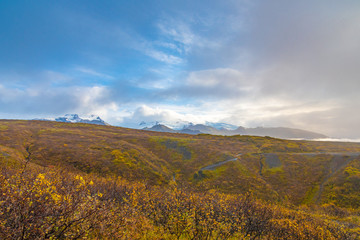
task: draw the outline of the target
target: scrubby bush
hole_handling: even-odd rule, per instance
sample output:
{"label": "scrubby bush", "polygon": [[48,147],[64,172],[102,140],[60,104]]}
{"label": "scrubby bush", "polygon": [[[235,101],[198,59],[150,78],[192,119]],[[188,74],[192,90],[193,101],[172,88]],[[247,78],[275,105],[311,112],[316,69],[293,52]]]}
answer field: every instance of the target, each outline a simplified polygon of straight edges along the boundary
{"label": "scrubby bush", "polygon": [[82,176],[63,171],[25,171],[11,172],[3,170],[0,176],[0,239],[7,239],[185,239],[355,239],[359,236],[350,229],[335,222],[321,219],[310,214],[260,202],[248,196],[222,194],[217,192],[203,193],[197,192],[172,184],[168,187],[150,186],[144,183],[131,183],[115,177],[103,178],[86,175]]}

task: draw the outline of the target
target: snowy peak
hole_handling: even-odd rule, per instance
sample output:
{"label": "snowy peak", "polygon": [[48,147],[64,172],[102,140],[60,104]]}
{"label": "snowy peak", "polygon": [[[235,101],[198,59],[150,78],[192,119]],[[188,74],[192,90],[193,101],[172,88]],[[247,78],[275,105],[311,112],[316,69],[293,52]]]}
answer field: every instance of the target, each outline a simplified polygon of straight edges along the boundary
{"label": "snowy peak", "polygon": [[238,128],[239,127],[231,124],[225,123],[220,123],[206,122],[205,125],[208,126],[221,130],[223,129],[230,130],[234,130]]}
{"label": "snowy peak", "polygon": [[193,135],[200,134],[203,133],[197,130],[194,130],[186,128],[185,128],[181,130],[175,130],[166,126],[162,124],[156,124],[150,128],[146,127],[141,130],[154,131],[160,132],[177,133],[191,134]]}
{"label": "snowy peak", "polygon": [[94,115],[85,116],[81,116],[81,117],[77,114],[65,114],[65,115],[61,117],[55,118],[55,121],[60,122],[80,123],[85,123],[101,125],[110,125],[108,124],[98,116]]}
{"label": "snowy peak", "polygon": [[206,127],[217,130],[234,130],[238,128],[239,127],[231,124],[218,122],[217,123],[211,122],[206,121],[204,124],[196,124],[188,121],[178,120],[176,121],[153,121],[145,122],[147,121],[142,121],[138,124],[138,128],[142,129],[145,128],[153,128],[151,127],[161,124],[159,125],[164,125],[174,130],[180,131],[179,130],[195,128]]}
{"label": "snowy peak", "polygon": [[174,130],[180,130],[185,128],[190,125],[192,125],[192,123],[187,121],[177,120],[179,121],[153,121],[145,122],[147,121],[142,121],[138,124],[138,128],[142,129],[147,128],[152,128],[153,126],[160,125],[164,125]]}
{"label": "snowy peak", "polygon": [[286,139],[300,138],[298,139],[309,139],[326,138],[326,136],[322,134],[317,133],[304,130],[289,128],[280,127],[272,128],[259,127],[255,128],[245,128],[240,126],[238,127],[229,124],[219,123],[211,123],[207,122],[206,124],[192,124],[184,125],[183,129],[177,130],[168,126],[161,124],[157,123],[152,127],[146,127],[142,129],[145,130],[163,132],[181,133],[192,134],[200,134],[225,135],[225,136],[240,135],[267,136]]}
{"label": "snowy peak", "polygon": [[157,121],[154,121],[148,122],[143,121],[139,123],[139,127],[142,128],[152,128],[150,127],[155,126],[161,124],[161,123]]}
{"label": "snowy peak", "polygon": [[81,120],[81,118],[77,115],[79,114],[65,114],[65,115],[61,117],[55,118],[55,121],[62,122],[70,122],[74,123],[82,121]]}

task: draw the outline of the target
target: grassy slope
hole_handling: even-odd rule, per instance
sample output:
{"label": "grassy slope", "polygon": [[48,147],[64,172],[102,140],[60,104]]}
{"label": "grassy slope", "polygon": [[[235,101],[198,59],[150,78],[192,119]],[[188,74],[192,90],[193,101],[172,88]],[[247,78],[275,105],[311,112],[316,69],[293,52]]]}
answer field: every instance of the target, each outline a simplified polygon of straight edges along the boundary
{"label": "grassy slope", "polygon": [[[74,172],[94,173],[100,175],[115,175],[131,180],[145,180],[155,184],[169,184],[174,174],[177,181],[192,185],[201,190],[217,189],[227,193],[244,193],[250,191],[256,196],[263,199],[286,202],[294,204],[305,204],[326,202],[345,207],[358,207],[359,197],[360,161],[357,157],[344,165],[338,164],[337,168],[332,167],[333,161],[330,155],[303,156],[289,153],[314,152],[360,152],[360,144],[354,143],[342,143],[291,141],[265,137],[235,136],[227,137],[208,135],[191,135],[153,132],[105,126],[37,121],[18,121],[0,120],[0,161],[21,168],[28,159],[33,166],[54,168],[60,166]],[[226,163],[213,171],[198,171],[203,167],[234,157],[239,153],[243,154],[238,161]],[[263,153],[273,153],[278,153],[280,165],[275,167],[270,164]],[[318,198],[320,186],[323,186],[323,190]]]}

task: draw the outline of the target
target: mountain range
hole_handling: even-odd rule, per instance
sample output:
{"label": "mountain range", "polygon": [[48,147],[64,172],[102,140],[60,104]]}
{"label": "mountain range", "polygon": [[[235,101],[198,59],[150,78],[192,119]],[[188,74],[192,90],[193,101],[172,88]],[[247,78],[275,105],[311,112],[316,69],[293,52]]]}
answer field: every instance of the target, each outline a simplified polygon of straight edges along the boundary
{"label": "mountain range", "polygon": [[81,117],[77,114],[65,114],[64,116],[58,117],[54,119],[35,119],[33,120],[52,121],[60,122],[75,123],[84,123],[100,125],[111,125],[107,123],[98,116],[97,115],[81,116]]}
{"label": "mountain range", "polygon": [[219,124],[217,129],[216,127],[202,124],[190,124],[182,129],[178,130],[174,129],[162,124],[158,123],[151,127],[146,127],[142,129],[144,130],[162,132],[176,133],[197,134],[202,134],[223,135],[225,136],[240,135],[267,136],[279,138],[292,139],[313,139],[328,138],[324,135],[319,133],[298,129],[281,127],[260,127],[252,128],[238,127],[235,129],[224,128]]}
{"label": "mountain range", "polygon": [[[201,134],[224,135],[222,136],[243,135],[266,136],[289,139],[313,139],[328,138],[324,135],[319,133],[298,129],[281,127],[266,127],[246,128],[241,126],[237,126],[225,123],[217,123],[207,122],[204,124],[194,124],[190,122],[179,121],[175,123],[163,124],[157,121],[147,123],[143,121],[139,125],[144,130],[160,132],[189,134],[194,135]],[[39,120],[74,123],[84,123],[100,125],[110,125],[98,116],[94,115],[86,116],[80,116],[77,114],[64,114],[66,115],[52,119],[36,119]]]}

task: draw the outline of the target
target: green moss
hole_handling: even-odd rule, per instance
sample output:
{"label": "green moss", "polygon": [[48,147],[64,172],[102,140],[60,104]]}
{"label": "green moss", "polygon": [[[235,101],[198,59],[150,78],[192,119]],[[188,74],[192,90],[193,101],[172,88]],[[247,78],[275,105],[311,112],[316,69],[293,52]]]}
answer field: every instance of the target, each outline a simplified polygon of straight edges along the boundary
{"label": "green moss", "polygon": [[190,142],[191,143],[195,141],[191,139],[176,138],[174,137],[165,137],[167,138],[161,137],[152,137],[148,140],[151,142],[160,145],[165,146],[165,148],[174,151],[172,154],[172,158],[175,159],[179,158],[185,160],[190,160],[195,158],[195,154],[193,150],[188,146]]}
{"label": "green moss", "polygon": [[355,175],[360,176],[360,170],[351,166],[349,167],[347,167],[344,171],[345,174],[347,174],[347,176],[353,176]]}
{"label": "green moss", "polygon": [[318,192],[320,187],[318,186],[320,185],[318,185],[311,187],[306,193],[306,194],[302,202],[304,204],[309,204],[314,203],[315,199],[316,201],[315,197]]}
{"label": "green moss", "polygon": [[6,152],[0,152],[0,166],[5,166],[9,167],[18,168],[22,166],[22,163],[17,160],[10,154]]}
{"label": "green moss", "polygon": [[112,154],[114,157],[113,163],[118,166],[119,165],[123,164],[128,165],[126,166],[133,168],[137,166],[136,161],[132,155],[131,157],[131,153],[123,151],[123,152],[119,150],[114,150],[113,149]]}
{"label": "green moss", "polygon": [[249,176],[251,175],[251,172],[242,164],[237,161],[235,162],[234,163],[236,167],[240,172],[242,175]]}
{"label": "green moss", "polygon": [[213,170],[207,170],[199,171],[198,173],[202,180],[203,178],[210,179],[216,179],[222,176],[224,176],[223,175],[227,168],[228,167],[223,165]]}
{"label": "green moss", "polygon": [[8,129],[8,125],[2,124],[0,124],[0,130],[3,131]]}
{"label": "green moss", "polygon": [[266,172],[273,174],[278,173],[283,173],[284,171],[282,166],[278,167],[268,168],[267,167]]}

